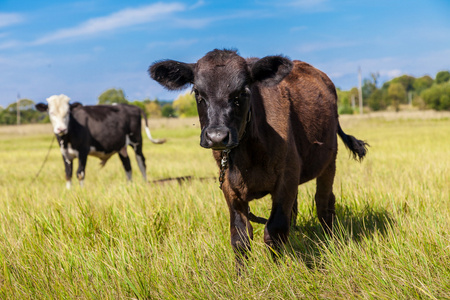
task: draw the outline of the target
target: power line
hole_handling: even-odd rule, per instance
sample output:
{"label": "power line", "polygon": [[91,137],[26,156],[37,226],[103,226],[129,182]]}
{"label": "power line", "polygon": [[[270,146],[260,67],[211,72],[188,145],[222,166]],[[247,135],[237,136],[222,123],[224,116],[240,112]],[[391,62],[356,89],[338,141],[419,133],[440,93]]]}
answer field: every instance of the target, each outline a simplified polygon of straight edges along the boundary
{"label": "power line", "polygon": [[18,92],[17,97],[17,125],[20,125],[21,120],[20,119],[20,95]]}

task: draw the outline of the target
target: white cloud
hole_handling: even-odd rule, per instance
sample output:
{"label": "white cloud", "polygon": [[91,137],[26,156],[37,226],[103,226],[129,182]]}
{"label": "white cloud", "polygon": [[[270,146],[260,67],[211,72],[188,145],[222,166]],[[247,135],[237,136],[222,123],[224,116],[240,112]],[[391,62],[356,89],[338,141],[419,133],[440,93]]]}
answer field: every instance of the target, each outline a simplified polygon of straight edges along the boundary
{"label": "white cloud", "polygon": [[325,50],[329,49],[342,48],[352,47],[358,45],[358,42],[350,41],[338,41],[336,42],[326,42],[308,43],[298,47],[298,51],[301,53],[308,53],[312,52]]}
{"label": "white cloud", "polygon": [[190,6],[190,9],[195,9],[199,7],[201,7],[205,5],[205,1],[201,0],[198,0],[200,1],[197,1],[194,5]]}
{"label": "white cloud", "polygon": [[172,23],[176,26],[180,27],[185,28],[199,29],[204,28],[214,23],[237,19],[238,20],[242,19],[259,18],[266,16],[261,12],[245,10],[243,11],[239,11],[235,13],[231,13],[229,14],[210,17],[188,19],[184,18],[180,18],[172,20]]}
{"label": "white cloud", "polygon": [[380,76],[385,76],[389,78],[394,78],[399,76],[405,73],[398,69],[393,69],[391,70],[380,70],[379,72]]}
{"label": "white cloud", "polygon": [[1,13],[0,11],[0,28],[9,26],[20,23],[24,21],[24,17],[22,15],[15,13]]}
{"label": "white cloud", "polygon": [[305,13],[324,12],[332,10],[332,8],[329,0],[288,0],[284,1],[262,0],[258,0],[257,3],[259,4],[278,7],[292,8],[296,8],[301,10]]}
{"label": "white cloud", "polygon": [[309,28],[306,26],[298,26],[290,28],[290,32],[295,32],[307,30]]}
{"label": "white cloud", "polygon": [[292,6],[310,9],[313,8],[323,7],[324,4],[326,4],[327,0],[293,0],[291,1],[286,1],[284,4],[288,6]]}
{"label": "white cloud", "polygon": [[72,28],[62,29],[41,38],[35,41],[34,44],[44,44],[55,41],[70,38],[92,36],[97,34],[141,24],[153,22],[177,11],[182,11],[186,9],[184,5],[180,3],[164,3],[161,2],[150,5],[136,8],[130,8],[119,11],[108,16],[93,18]]}
{"label": "white cloud", "polygon": [[0,43],[0,50],[8,49],[10,48],[14,48],[19,46],[22,44],[19,42],[15,41],[11,40],[13,41],[8,41]]}
{"label": "white cloud", "polygon": [[158,41],[150,43],[146,46],[149,48],[166,47],[187,47],[196,44],[200,40],[196,39],[178,39],[180,40],[170,41]]}

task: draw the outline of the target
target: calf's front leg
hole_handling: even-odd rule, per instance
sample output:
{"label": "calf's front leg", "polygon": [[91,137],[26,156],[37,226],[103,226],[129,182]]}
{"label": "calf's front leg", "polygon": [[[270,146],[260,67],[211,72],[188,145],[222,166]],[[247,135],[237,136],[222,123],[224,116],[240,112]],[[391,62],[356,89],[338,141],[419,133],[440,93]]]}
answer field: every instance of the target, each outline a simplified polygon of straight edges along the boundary
{"label": "calf's front leg", "polygon": [[251,250],[250,239],[253,239],[253,229],[248,217],[249,207],[248,202],[240,200],[233,192],[227,192],[228,187],[225,183],[223,187],[225,197],[229,208],[230,218],[230,228],[231,244],[234,251],[238,269],[240,268],[248,256],[248,252]]}
{"label": "calf's front leg", "polygon": [[73,170],[73,160],[66,159],[64,155],[62,156],[65,168],[66,187],[68,189],[72,188],[71,187],[71,181]]}
{"label": "calf's front leg", "polygon": [[79,181],[81,187],[83,187],[84,183],[85,173],[85,169],[87,161],[88,151],[80,151],[78,158],[79,159],[79,163],[77,173],[77,177]]}
{"label": "calf's front leg", "polygon": [[264,231],[264,242],[271,250],[278,251],[281,246],[287,241],[289,234],[291,223],[296,221],[294,219],[297,215],[297,198],[298,188],[295,179],[291,180],[291,185],[285,182],[278,187],[272,195],[272,209]]}

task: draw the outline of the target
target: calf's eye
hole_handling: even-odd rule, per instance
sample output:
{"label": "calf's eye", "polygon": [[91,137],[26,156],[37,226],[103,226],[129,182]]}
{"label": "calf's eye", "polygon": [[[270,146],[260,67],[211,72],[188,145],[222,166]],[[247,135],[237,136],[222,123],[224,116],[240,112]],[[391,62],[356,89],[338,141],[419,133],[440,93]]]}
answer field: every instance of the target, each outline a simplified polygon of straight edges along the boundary
{"label": "calf's eye", "polygon": [[200,103],[204,100],[200,95],[197,89],[194,88],[193,90],[197,103]]}

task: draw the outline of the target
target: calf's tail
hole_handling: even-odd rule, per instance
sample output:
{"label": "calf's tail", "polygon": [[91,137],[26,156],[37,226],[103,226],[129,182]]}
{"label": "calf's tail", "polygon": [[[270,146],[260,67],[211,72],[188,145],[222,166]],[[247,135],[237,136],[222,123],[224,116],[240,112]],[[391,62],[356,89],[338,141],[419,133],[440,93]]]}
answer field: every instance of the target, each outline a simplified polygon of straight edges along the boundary
{"label": "calf's tail", "polygon": [[148,125],[147,117],[144,111],[142,109],[141,112],[143,119],[144,117],[145,125],[145,131],[148,137],[152,143],[157,144],[162,144],[166,142],[166,139],[153,139],[149,128]]}
{"label": "calf's tail", "polygon": [[350,150],[354,159],[357,160],[362,161],[366,154],[370,145],[364,141],[356,139],[354,136],[349,135],[345,134],[340,126],[339,122],[338,124],[338,134],[344,143],[346,147],[346,148]]}

